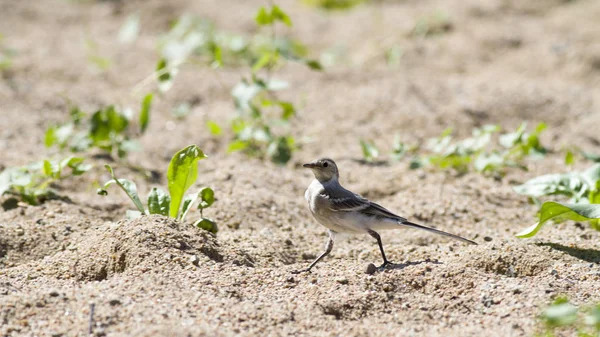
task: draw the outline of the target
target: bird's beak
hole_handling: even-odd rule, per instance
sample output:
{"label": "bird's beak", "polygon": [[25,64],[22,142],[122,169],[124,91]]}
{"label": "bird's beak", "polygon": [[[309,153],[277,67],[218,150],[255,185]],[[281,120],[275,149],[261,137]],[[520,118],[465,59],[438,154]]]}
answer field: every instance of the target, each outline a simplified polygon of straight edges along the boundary
{"label": "bird's beak", "polygon": [[311,169],[317,166],[316,165],[315,163],[307,163],[302,165],[304,166],[302,167],[307,168],[311,168]]}

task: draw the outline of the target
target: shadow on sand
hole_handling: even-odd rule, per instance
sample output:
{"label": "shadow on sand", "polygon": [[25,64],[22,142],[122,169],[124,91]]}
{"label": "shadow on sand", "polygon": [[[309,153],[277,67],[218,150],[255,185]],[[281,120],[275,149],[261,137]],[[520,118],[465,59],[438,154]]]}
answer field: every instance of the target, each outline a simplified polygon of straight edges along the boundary
{"label": "shadow on sand", "polygon": [[438,264],[436,265],[442,264],[442,263],[436,260],[423,260],[421,261],[417,261],[402,263],[397,264],[393,263],[391,263],[384,267],[379,267],[378,269],[379,271],[388,270],[401,270],[407,267],[421,264],[425,263],[432,264]]}
{"label": "shadow on sand", "polygon": [[547,246],[552,248],[552,249],[561,251],[581,260],[592,263],[600,263],[600,251],[593,249],[585,249],[574,247],[570,247],[554,243],[538,243],[537,246]]}

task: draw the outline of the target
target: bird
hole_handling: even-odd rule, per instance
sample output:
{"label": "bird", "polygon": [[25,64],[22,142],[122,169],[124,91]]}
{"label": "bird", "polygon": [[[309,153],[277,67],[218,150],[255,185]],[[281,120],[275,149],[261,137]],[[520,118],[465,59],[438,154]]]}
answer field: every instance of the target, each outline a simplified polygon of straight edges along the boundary
{"label": "bird", "polygon": [[325,250],[307,268],[293,271],[294,275],[304,272],[310,272],[315,265],[331,252],[333,247],[335,234],[340,233],[365,233],[376,239],[384,262],[378,269],[384,269],[389,265],[394,265],[386,257],[382,243],[381,237],[377,231],[388,229],[397,229],[403,227],[408,227],[420,229],[442,235],[473,245],[477,245],[477,243],[459,236],[429,227],[410,222],[405,218],[397,215],[382,206],[344,188],[339,181],[339,171],[335,162],[329,158],[322,158],[302,165],[303,167],[311,169],[315,178],[305,192],[305,198],[312,214],[319,223],[328,229],[329,235]]}

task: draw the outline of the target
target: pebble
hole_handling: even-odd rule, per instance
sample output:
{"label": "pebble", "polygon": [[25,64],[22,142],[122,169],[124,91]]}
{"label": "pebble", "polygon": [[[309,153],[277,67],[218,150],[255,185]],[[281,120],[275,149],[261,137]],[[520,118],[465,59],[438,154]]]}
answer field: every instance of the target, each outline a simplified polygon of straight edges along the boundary
{"label": "pebble", "polygon": [[112,306],[120,305],[121,303],[120,299],[118,297],[114,296],[110,298],[108,303]]}
{"label": "pebble", "polygon": [[348,279],[344,278],[339,278],[335,280],[337,281],[335,282],[341,283],[339,284],[345,285],[349,283]]}
{"label": "pebble", "polygon": [[377,268],[374,264],[370,263],[371,264],[368,264],[365,272],[369,275],[373,275],[377,270]]}
{"label": "pebble", "polygon": [[492,241],[492,238],[488,236],[485,236],[484,239],[484,241],[488,242]]}

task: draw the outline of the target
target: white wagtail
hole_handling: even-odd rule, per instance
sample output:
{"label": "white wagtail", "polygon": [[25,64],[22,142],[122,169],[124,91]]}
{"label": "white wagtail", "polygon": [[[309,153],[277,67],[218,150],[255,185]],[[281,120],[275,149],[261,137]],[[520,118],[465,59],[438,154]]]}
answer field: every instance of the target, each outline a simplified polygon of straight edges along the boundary
{"label": "white wagtail", "polygon": [[389,229],[396,229],[404,226],[422,229],[463,241],[470,244],[478,244],[473,241],[445,232],[410,222],[406,219],[393,213],[381,206],[369,200],[342,187],[339,182],[339,174],[337,166],[333,160],[328,158],[324,158],[303,165],[303,167],[312,169],[316,179],[309,186],[305,193],[305,198],[309,204],[309,208],[316,220],[329,229],[329,237],[325,251],[319,256],[305,269],[294,271],[294,273],[308,272],[322,259],[332,251],[334,240],[334,234],[339,232],[352,233],[366,233],[377,240],[384,262],[379,268],[384,268],[391,263],[386,259],[380,235],[374,230]]}

